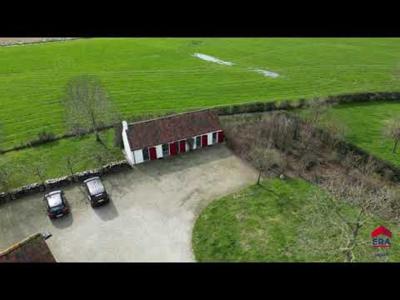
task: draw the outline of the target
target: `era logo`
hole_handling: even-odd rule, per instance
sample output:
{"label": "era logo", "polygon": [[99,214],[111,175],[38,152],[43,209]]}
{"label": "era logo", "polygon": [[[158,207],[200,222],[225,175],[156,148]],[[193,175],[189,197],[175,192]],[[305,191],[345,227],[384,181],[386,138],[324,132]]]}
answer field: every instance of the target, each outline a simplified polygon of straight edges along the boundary
{"label": "era logo", "polygon": [[379,226],[371,233],[372,241],[372,246],[376,248],[387,248],[391,246],[391,240],[392,235],[391,231],[386,228],[383,226]]}

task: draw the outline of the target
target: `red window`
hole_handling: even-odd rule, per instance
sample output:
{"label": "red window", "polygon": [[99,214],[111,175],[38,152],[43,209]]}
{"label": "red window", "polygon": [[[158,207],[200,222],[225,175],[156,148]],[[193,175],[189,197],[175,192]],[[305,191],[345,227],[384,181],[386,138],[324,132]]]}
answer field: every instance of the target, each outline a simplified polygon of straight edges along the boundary
{"label": "red window", "polygon": [[186,141],[184,140],[182,141],[180,141],[179,148],[179,152],[184,153],[186,150]]}
{"label": "red window", "polygon": [[157,159],[156,148],[154,147],[150,147],[149,150],[150,159],[152,160],[156,160]]}
{"label": "red window", "polygon": [[224,140],[224,132],[222,131],[220,132],[218,132],[218,143],[222,143]]}
{"label": "red window", "polygon": [[170,155],[173,156],[177,154],[177,149],[178,151],[177,144],[178,143],[174,142],[169,145],[170,147]]}
{"label": "red window", "polygon": [[202,138],[202,147],[207,147],[208,145],[208,136],[207,135],[203,135]]}

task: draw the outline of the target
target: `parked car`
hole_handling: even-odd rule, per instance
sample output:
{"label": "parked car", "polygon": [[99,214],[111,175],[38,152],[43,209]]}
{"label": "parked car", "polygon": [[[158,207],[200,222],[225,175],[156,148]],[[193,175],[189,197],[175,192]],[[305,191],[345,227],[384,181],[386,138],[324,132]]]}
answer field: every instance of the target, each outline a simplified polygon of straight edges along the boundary
{"label": "parked car", "polygon": [[101,180],[99,177],[93,177],[84,181],[84,184],[88,194],[88,197],[92,207],[97,207],[105,204],[109,202],[109,197]]}
{"label": "parked car", "polygon": [[63,191],[54,191],[47,194],[45,194],[44,198],[47,208],[48,216],[52,219],[59,218],[63,216],[68,214],[70,210],[66,201]]}

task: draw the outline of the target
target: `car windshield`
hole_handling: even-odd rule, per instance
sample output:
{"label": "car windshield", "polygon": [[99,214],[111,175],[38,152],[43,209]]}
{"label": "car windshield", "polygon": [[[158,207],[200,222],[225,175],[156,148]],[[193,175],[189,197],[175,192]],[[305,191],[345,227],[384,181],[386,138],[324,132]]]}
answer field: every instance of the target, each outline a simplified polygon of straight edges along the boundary
{"label": "car windshield", "polygon": [[96,196],[103,194],[105,191],[104,187],[102,183],[99,179],[93,179],[95,180],[91,180],[87,182],[86,182],[89,192],[91,195]]}
{"label": "car windshield", "polygon": [[62,205],[62,201],[61,194],[59,193],[55,193],[53,194],[49,194],[46,196],[48,203],[49,207],[56,207]]}
{"label": "car windshield", "polygon": [[51,212],[55,212],[60,210],[64,208],[63,207],[62,205],[57,205],[59,206],[51,207],[50,210]]}

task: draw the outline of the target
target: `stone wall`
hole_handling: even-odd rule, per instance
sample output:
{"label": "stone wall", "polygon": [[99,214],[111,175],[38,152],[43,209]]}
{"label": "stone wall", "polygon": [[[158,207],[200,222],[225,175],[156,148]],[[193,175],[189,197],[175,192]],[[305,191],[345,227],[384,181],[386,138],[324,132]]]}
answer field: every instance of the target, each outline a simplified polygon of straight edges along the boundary
{"label": "stone wall", "polygon": [[130,165],[124,160],[122,161],[114,162],[106,165],[101,168],[77,173],[67,176],[54,179],[50,179],[42,183],[35,183],[28,185],[6,192],[0,193],[0,204],[29,195],[42,192],[42,193],[48,190],[59,188],[75,183],[82,182],[88,178],[94,176],[101,176],[114,173],[123,170],[131,169]]}

